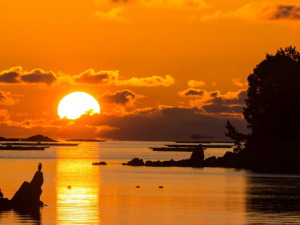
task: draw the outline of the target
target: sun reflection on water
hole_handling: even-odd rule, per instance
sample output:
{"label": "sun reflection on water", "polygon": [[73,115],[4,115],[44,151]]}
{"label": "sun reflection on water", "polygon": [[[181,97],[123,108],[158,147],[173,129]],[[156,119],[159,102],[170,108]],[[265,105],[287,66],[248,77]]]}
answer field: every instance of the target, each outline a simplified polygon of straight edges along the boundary
{"label": "sun reflection on water", "polygon": [[57,224],[100,224],[99,205],[100,177],[100,170],[92,165],[92,159],[60,159],[57,163],[56,189],[57,197],[56,204],[57,216],[56,220]]}

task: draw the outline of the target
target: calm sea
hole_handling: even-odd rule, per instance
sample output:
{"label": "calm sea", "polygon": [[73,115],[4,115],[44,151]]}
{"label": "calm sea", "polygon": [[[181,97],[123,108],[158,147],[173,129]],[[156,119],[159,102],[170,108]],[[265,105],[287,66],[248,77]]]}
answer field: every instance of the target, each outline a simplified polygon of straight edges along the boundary
{"label": "calm sea", "polygon": [[[59,224],[63,225],[76,224],[129,225],[141,224],[146,225],[156,225],[243,224],[300,224],[300,175],[250,173],[250,171],[220,168],[160,168],[124,166],[120,164],[136,157],[154,160],[186,159],[190,157],[190,153],[160,152],[152,152],[149,147],[161,146],[168,143],[152,142],[106,142],[101,143],[80,143],[78,147],[53,146],[43,151],[0,151],[0,187],[5,197],[11,198],[21,185],[23,181],[30,181],[37,169],[38,162],[43,164],[44,182],[41,200],[48,205],[34,213],[29,214],[12,210],[6,211],[0,211],[0,224]],[[206,149],[205,158],[213,155],[222,156],[227,149]],[[106,161],[109,165],[103,166],[93,166],[92,162]]]}

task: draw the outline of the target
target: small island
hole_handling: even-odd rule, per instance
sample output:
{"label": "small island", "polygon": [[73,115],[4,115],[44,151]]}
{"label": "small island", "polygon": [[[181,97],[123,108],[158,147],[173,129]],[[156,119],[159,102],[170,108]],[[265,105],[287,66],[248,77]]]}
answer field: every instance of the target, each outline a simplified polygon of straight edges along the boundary
{"label": "small island", "polygon": [[77,143],[67,143],[59,142],[46,136],[41,135],[39,134],[40,135],[36,135],[26,138],[8,138],[0,137],[0,150],[45,150],[45,148],[49,148],[49,146],[76,146],[79,144]]}

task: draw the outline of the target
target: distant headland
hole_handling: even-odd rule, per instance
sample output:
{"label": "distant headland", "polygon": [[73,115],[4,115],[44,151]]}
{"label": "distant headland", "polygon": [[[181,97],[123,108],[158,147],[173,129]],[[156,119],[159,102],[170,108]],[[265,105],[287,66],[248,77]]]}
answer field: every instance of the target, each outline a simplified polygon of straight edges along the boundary
{"label": "distant headland", "polygon": [[27,138],[10,138],[0,137],[0,141],[24,141],[35,142],[33,141],[40,142],[58,142],[58,141],[53,139],[46,136],[45,136],[38,134],[39,135],[35,135]]}

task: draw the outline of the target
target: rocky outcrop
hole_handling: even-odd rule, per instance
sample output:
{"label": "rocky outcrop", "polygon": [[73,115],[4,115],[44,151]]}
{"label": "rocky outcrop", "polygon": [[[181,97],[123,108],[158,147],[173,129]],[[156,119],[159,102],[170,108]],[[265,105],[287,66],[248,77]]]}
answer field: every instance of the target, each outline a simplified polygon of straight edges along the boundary
{"label": "rocky outcrop", "polygon": [[176,161],[172,159],[168,161],[153,161],[149,160],[144,163],[143,159],[135,158],[130,161],[126,163],[123,163],[123,165],[138,166],[160,167],[203,167],[204,163],[204,153],[203,149],[199,150],[198,148],[197,150],[193,151],[191,155],[190,159],[185,159]]}
{"label": "rocky outcrop", "polygon": [[1,198],[0,201],[0,209],[32,209],[44,206],[44,202],[40,201],[40,197],[42,193],[42,189],[41,188],[43,184],[44,180],[43,178],[43,174],[41,171],[37,171],[34,176],[30,183],[26,181],[22,184],[11,200],[5,198]]}
{"label": "rocky outcrop", "polygon": [[91,164],[93,165],[106,165],[108,164],[104,161],[100,162],[95,162]]}
{"label": "rocky outcrop", "polygon": [[222,157],[217,157],[217,158],[214,156],[208,158],[204,160],[204,166],[207,167],[216,167],[235,168],[246,168],[245,165],[246,165],[240,156],[232,152],[227,151]]}
{"label": "rocky outcrop", "polygon": [[144,159],[135,158],[126,163],[123,163],[123,165],[138,166],[144,166],[145,164],[143,160]]}

